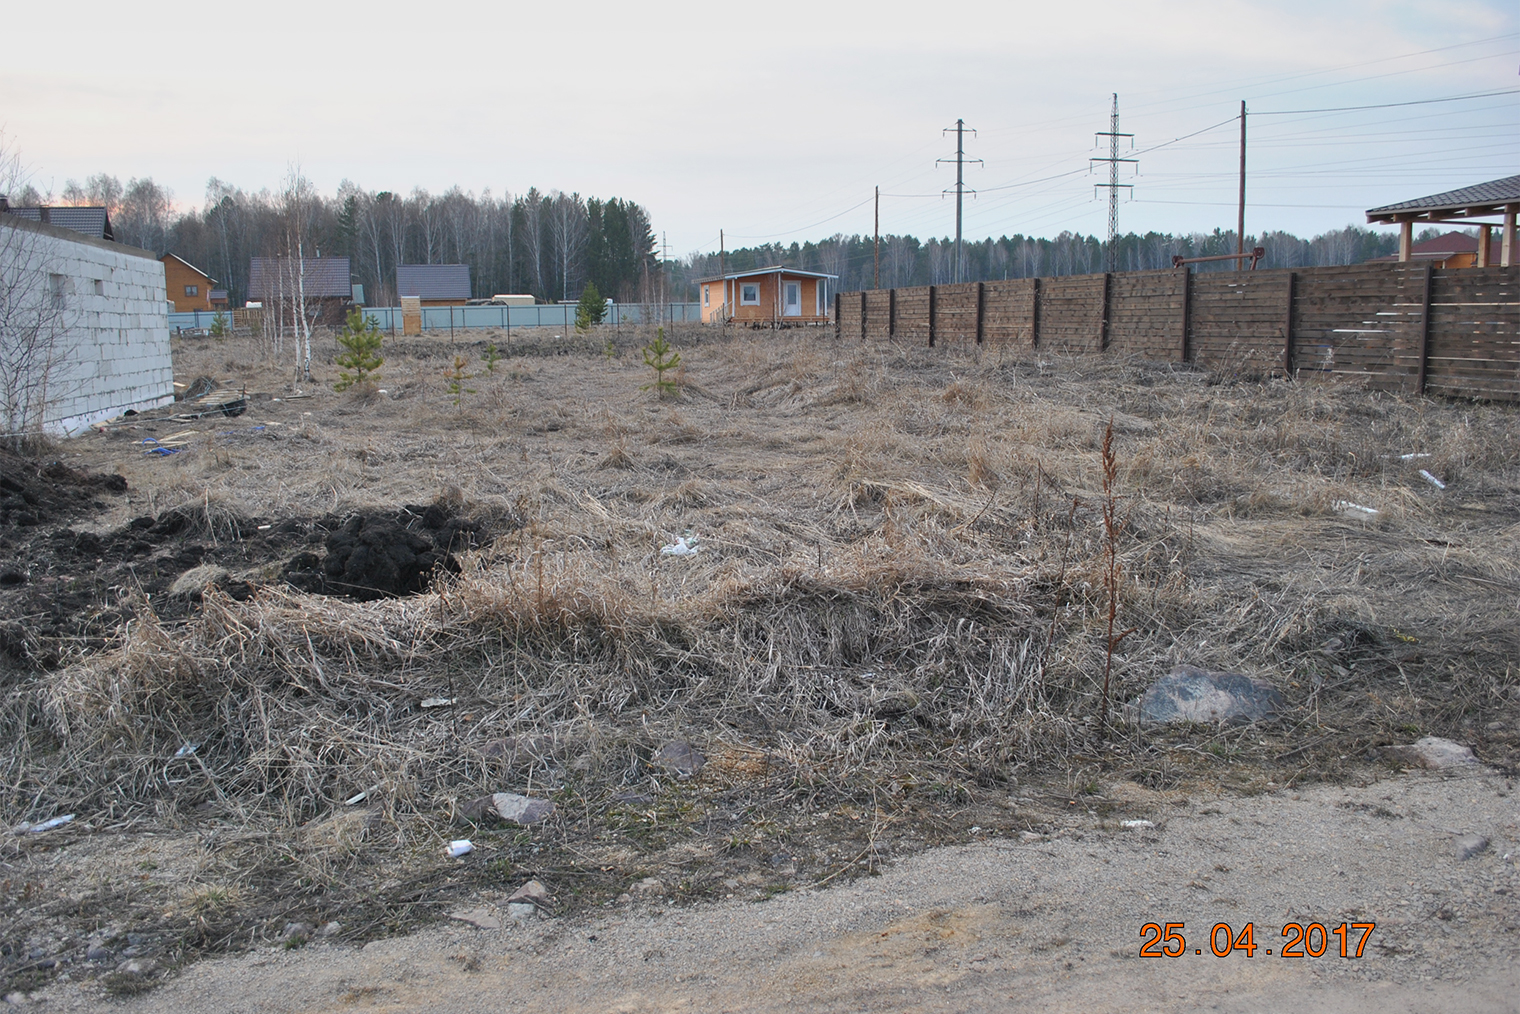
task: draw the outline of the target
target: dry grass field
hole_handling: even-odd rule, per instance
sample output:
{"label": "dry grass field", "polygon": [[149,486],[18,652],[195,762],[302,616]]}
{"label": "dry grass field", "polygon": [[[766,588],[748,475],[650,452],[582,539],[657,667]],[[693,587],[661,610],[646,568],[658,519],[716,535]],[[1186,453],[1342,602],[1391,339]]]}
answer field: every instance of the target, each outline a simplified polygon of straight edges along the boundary
{"label": "dry grass field", "polygon": [[[887,856],[984,831],[1050,830],[1076,812],[1117,820],[1126,804],[1110,786],[1266,788],[1354,778],[1385,761],[1378,748],[1433,733],[1471,742],[1484,762],[1515,771],[1520,647],[1520,417],[1512,406],[1415,399],[1338,386],[1232,378],[1159,364],[859,344],[822,331],[727,333],[695,327],[672,336],[683,360],[676,397],[658,397],[635,331],[570,336],[387,339],[379,381],[338,395],[327,338],[314,383],[231,340],[178,341],[175,372],[251,392],[244,416],[183,422],[145,416],[53,449],[70,468],[125,476],[128,490],[82,515],[3,529],[0,557],[23,578],[0,591],[6,654],[0,724],[0,814],[9,825],[76,812],[73,826],[4,842],[0,894],[9,978],[26,986],[59,972],[29,956],[82,953],[90,937],[137,935],[165,965],[278,938],[289,923],[340,923],[342,939],[365,940],[435,918],[458,900],[541,879],[564,911],[611,902],[649,876],[681,898],[758,894],[870,872]],[[417,595],[366,599],[292,587],[286,565],[356,516],[418,526],[454,532],[457,568]],[[1289,701],[1281,721],[1244,728],[1136,726],[1124,706],[1177,662],[1267,678]],[[463,804],[497,790],[554,799],[556,815],[527,829],[467,819]],[[657,750],[685,740],[707,760],[692,779],[660,766]],[[459,353],[477,374],[456,398],[444,376]],[[141,440],[177,435],[178,454],[146,455]],[[480,358],[489,340],[509,353],[489,374]],[[456,837],[476,843],[465,861],[442,854]],[[661,554],[683,536],[696,554]]]}

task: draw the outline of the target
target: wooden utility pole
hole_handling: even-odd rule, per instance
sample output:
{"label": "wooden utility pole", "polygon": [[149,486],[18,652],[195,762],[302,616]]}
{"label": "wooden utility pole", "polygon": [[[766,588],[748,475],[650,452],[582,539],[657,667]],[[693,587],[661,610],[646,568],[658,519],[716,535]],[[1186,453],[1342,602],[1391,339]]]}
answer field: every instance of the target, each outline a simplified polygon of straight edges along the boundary
{"label": "wooden utility pole", "polygon": [[880,196],[878,184],[875,188],[874,240],[874,265],[873,288],[880,289],[879,257],[880,249],[879,218],[879,200]]}
{"label": "wooden utility pole", "polygon": [[726,258],[724,240],[724,232],[720,228],[720,274],[722,282],[723,308],[722,312],[725,318],[729,313],[728,302],[729,289],[726,274]]}
{"label": "wooden utility pole", "polygon": [[[1239,187],[1237,227],[1237,255],[1245,254],[1244,233],[1246,190],[1246,148],[1247,142],[1246,129],[1246,102],[1242,99],[1240,113],[1240,142]],[[1243,270],[1243,260],[1237,258],[1235,267],[1237,271]]]}

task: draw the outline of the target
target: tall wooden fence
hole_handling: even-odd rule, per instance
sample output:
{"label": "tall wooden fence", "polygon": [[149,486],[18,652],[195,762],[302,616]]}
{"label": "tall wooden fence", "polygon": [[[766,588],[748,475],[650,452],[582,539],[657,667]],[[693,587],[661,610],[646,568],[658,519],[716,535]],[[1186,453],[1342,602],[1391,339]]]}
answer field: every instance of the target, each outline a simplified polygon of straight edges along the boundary
{"label": "tall wooden fence", "polygon": [[1520,267],[1435,270],[1428,265],[1370,264],[1350,267],[1203,273],[1173,270],[1012,280],[838,293],[834,317],[840,337],[941,347],[983,346],[1067,353],[1117,353],[1257,374],[1333,375],[1359,378],[1380,389],[1520,401]]}

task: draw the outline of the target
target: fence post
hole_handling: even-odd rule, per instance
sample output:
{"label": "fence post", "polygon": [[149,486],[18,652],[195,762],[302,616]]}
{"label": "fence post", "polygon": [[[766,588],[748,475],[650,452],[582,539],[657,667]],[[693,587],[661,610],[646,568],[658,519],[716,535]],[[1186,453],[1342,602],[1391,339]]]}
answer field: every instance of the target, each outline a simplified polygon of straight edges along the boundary
{"label": "fence post", "polygon": [[867,336],[866,311],[866,290],[860,291],[860,329],[861,339],[865,340]]}
{"label": "fence post", "polygon": [[896,289],[892,288],[888,290],[889,296],[888,319],[888,339],[895,339],[896,333],[897,305]]}
{"label": "fence post", "polygon": [[1103,276],[1103,284],[1099,338],[1099,352],[1106,351],[1109,341],[1109,320],[1112,272],[1105,272]]}
{"label": "fence post", "polygon": [[1431,330],[1430,322],[1433,264],[1427,261],[1424,272],[1423,289],[1420,357],[1417,382],[1417,393],[1423,395],[1426,390]]}
{"label": "fence post", "polygon": [[984,336],[984,320],[985,286],[983,282],[978,282],[976,294],[975,340],[978,345],[983,344]]}
{"label": "fence post", "polygon": [[[841,318],[842,298],[842,294],[836,291],[834,299],[834,321],[835,325],[836,339],[842,339],[842,323]],[[683,320],[684,318],[684,308],[683,310]]]}
{"label": "fence post", "polygon": [[928,344],[931,348],[935,346],[936,328],[936,318],[937,286],[931,284],[928,288]]}
{"label": "fence post", "polygon": [[1293,316],[1295,292],[1296,272],[1289,271],[1287,275],[1287,286],[1284,325],[1284,342],[1283,365],[1285,379],[1292,378],[1294,349],[1293,328]]}
{"label": "fence post", "polygon": [[1032,279],[1031,302],[1031,348],[1039,348],[1039,333],[1040,317],[1039,313],[1040,297],[1040,278],[1037,276]]}
{"label": "fence post", "polygon": [[1190,319],[1191,269],[1185,265],[1181,268],[1183,272],[1182,287],[1181,326],[1180,347],[1182,364],[1189,363],[1191,354],[1190,343]]}

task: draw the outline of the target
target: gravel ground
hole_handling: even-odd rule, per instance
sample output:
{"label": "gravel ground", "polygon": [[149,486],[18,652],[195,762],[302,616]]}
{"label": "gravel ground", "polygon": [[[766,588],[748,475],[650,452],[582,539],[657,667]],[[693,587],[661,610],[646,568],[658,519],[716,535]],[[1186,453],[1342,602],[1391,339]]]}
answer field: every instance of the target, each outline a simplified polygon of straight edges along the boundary
{"label": "gravel ground", "polygon": [[[1155,827],[1127,829],[1074,813],[1066,830],[1044,838],[999,839],[920,853],[871,878],[759,900],[744,898],[692,907],[667,907],[654,889],[589,918],[513,922],[498,899],[480,899],[505,925],[483,930],[458,922],[356,949],[319,943],[294,951],[276,949],[198,964],[152,991],[127,1000],[100,999],[95,987],[60,984],[36,996],[50,1009],[111,1009],[129,1014],[216,1010],[227,1012],[406,1011],[718,1011],[1085,1010],[1168,1011],[1514,1011],[1520,986],[1520,806],[1507,779],[1475,768],[1461,775],[1413,772],[1370,783],[1246,797],[1152,792],[1129,783],[1110,787],[1145,811]],[[1340,958],[1335,936],[1322,957],[1282,958],[1283,925],[1375,922],[1361,958]],[[1177,958],[1141,959],[1141,926],[1182,921],[1188,948]],[[1255,955],[1212,956],[1206,935],[1215,923],[1254,924]],[[1488,849],[1465,861],[1458,858],[1458,838],[1475,831],[1491,840]]]}

